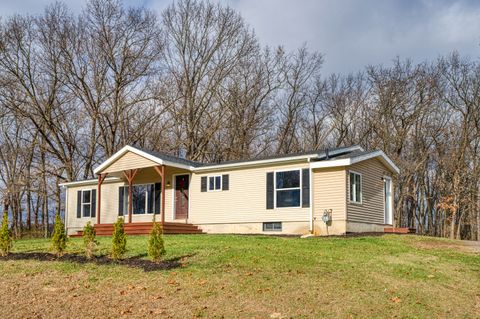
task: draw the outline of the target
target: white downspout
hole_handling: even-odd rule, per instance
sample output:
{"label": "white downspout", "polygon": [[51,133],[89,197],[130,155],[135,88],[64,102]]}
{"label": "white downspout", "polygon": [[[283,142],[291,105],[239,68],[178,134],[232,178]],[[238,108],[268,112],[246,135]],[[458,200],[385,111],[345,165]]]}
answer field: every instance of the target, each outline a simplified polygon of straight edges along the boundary
{"label": "white downspout", "polygon": [[65,220],[65,231],[68,236],[68,187],[63,187],[65,190],[65,204],[64,208]]}
{"label": "white downspout", "polygon": [[310,157],[308,160],[309,164],[309,180],[310,184],[309,191],[309,203],[310,201],[309,210],[310,219],[309,222],[309,230],[312,235],[314,230],[313,227],[314,226],[313,219],[313,187],[312,170],[310,162],[312,162],[311,161]]}

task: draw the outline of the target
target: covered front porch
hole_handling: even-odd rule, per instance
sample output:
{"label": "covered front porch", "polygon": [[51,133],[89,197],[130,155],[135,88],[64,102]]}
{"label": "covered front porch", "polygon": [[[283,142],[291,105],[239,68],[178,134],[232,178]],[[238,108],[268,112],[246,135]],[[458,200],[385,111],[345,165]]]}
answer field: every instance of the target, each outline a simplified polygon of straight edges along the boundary
{"label": "covered front porch", "polygon": [[[191,171],[191,166],[187,160],[177,159],[167,155],[152,153],[128,146],[118,152],[106,161],[95,170],[98,180],[96,191],[96,219],[94,225],[97,235],[111,235],[113,231],[113,224],[119,217],[124,218],[126,233],[131,235],[138,234],[148,234],[152,229],[154,217],[156,222],[161,222],[165,234],[194,233],[201,233],[200,229],[196,226],[188,224]],[[78,231],[76,235],[81,235],[82,231]],[[104,184],[108,177],[109,182]]]}

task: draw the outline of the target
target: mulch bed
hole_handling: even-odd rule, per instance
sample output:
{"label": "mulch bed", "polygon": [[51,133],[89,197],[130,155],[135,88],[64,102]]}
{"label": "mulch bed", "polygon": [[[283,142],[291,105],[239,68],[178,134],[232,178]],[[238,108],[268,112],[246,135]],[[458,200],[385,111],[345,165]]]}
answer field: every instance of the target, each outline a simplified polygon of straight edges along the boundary
{"label": "mulch bed", "polygon": [[0,260],[26,260],[45,261],[49,262],[54,261],[66,261],[81,264],[85,264],[89,263],[101,265],[121,265],[129,267],[143,269],[145,272],[163,270],[168,270],[178,268],[183,266],[182,261],[191,256],[182,256],[161,261],[157,263],[155,262],[137,257],[133,257],[119,260],[114,260],[105,255],[101,256],[95,256],[91,259],[87,259],[85,255],[71,254],[63,254],[61,257],[50,253],[38,252],[33,252],[31,253],[11,253],[5,257],[0,257]]}

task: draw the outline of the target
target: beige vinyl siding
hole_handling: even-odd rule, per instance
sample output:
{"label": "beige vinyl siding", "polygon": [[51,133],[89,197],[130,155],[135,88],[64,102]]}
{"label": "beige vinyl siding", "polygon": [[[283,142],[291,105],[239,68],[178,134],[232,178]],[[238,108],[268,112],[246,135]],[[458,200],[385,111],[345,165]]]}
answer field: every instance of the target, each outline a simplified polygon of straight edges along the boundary
{"label": "beige vinyl siding", "polygon": [[133,169],[149,167],[155,166],[159,164],[151,160],[139,155],[132,152],[126,152],[123,156],[119,158],[113,163],[102,171],[102,173],[107,173],[121,171],[129,169]]}
{"label": "beige vinyl siding", "polygon": [[345,167],[334,167],[330,168],[313,169],[313,181],[314,179],[313,187],[314,217],[320,222],[325,209],[332,209],[332,221],[342,221],[346,219],[346,174]]}
{"label": "beige vinyl siding", "polygon": [[[128,184],[123,182],[106,182],[102,185],[101,196],[101,223],[114,223],[118,217],[118,188]],[[67,228],[83,228],[89,220],[95,225],[97,218],[76,218],[77,210],[77,191],[85,189],[97,189],[97,183],[93,181],[91,185],[72,187],[67,187],[68,195],[68,208]],[[173,206],[173,183],[174,174],[190,174],[185,170],[170,167],[166,167],[165,206],[166,213],[165,218],[166,221],[174,221]],[[161,181],[160,175],[151,167],[141,169],[135,178],[133,184],[157,183]],[[132,215],[131,216],[133,222],[152,221],[153,214]],[[158,219],[161,215],[156,215]]]}
{"label": "beige vinyl siding", "polygon": [[[109,183],[111,182],[102,184],[101,200],[102,210],[101,219],[101,223],[111,223],[115,221],[118,215],[118,187],[124,184],[120,182]],[[89,220],[93,224],[97,222],[97,217],[91,218],[77,218],[77,190],[97,189],[97,183],[92,183],[91,185],[87,185],[74,187],[70,187],[67,189],[68,193],[67,214],[68,212],[67,222],[67,228],[83,228]],[[96,216],[98,215],[98,211],[96,207]]]}
{"label": "beige vinyl siding", "polygon": [[[273,172],[279,170],[308,168],[308,163],[304,162],[300,162],[296,164],[282,164],[257,167],[253,167],[231,170],[217,170],[211,173],[193,174],[190,191],[190,205],[191,209],[189,222],[195,224],[224,223],[267,222],[282,221],[309,221],[309,208],[284,208],[266,209],[266,176],[267,172]],[[229,190],[225,191],[201,192],[201,176],[224,175],[229,174]]]}
{"label": "beige vinyl siding", "polygon": [[355,222],[371,223],[384,224],[384,189],[382,177],[387,176],[391,176],[391,174],[385,166],[377,159],[375,158],[360,162],[348,167],[347,172],[353,171],[361,174],[362,194],[362,203],[360,204],[350,202],[349,185],[349,179],[347,176],[347,192],[346,196],[347,202],[347,217],[348,221]]}

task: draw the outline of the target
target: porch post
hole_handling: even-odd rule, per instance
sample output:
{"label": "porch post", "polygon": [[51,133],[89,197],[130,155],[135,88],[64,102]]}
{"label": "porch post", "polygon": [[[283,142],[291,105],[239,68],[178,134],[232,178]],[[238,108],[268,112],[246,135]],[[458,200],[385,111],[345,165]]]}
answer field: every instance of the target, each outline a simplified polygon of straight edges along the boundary
{"label": "porch post", "polygon": [[97,224],[100,224],[101,201],[101,186],[106,177],[108,173],[104,174],[99,174],[98,176],[97,195]]}
{"label": "porch post", "polygon": [[133,180],[138,171],[137,169],[133,170],[131,169],[127,171],[123,171],[124,175],[128,182],[129,190],[128,196],[129,200],[128,211],[128,223],[132,223],[133,200],[133,192],[132,190]]}
{"label": "porch post", "polygon": [[162,226],[164,225],[165,221],[165,165],[161,165],[160,167],[158,166],[154,166],[155,171],[160,175],[161,179],[161,220]]}
{"label": "porch post", "polygon": [[132,223],[132,219],[133,203],[133,193],[132,186],[133,182],[131,181],[134,179],[129,179],[128,182],[129,186],[129,190],[128,194],[129,198],[128,213],[128,222],[131,223]]}

